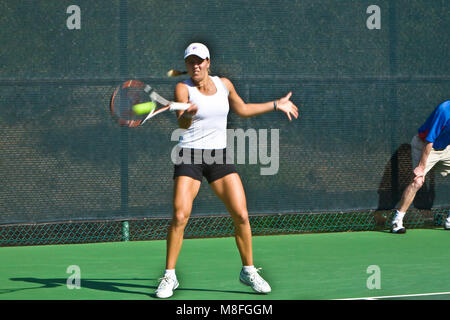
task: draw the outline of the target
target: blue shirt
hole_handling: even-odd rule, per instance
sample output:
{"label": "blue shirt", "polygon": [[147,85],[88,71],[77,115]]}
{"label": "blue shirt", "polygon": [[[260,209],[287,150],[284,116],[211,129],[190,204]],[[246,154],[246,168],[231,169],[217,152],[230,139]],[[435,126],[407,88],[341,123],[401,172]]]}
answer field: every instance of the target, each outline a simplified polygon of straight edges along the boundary
{"label": "blue shirt", "polygon": [[437,106],[434,110],[429,116],[423,125],[419,128],[418,133],[420,138],[429,142],[433,143],[433,148],[436,150],[442,150],[446,148],[450,143],[450,99]]}

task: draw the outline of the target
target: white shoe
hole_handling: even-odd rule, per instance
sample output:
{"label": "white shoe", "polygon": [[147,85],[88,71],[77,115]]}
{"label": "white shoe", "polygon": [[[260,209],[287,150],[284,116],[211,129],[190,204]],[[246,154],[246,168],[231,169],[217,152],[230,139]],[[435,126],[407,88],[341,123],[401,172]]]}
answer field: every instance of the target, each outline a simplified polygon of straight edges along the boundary
{"label": "white shoe", "polygon": [[399,217],[399,213],[397,211],[392,221],[391,228],[391,232],[393,233],[397,233],[401,234],[406,233],[406,229],[403,225],[403,221],[402,217]]}
{"label": "white shoe", "polygon": [[179,283],[176,278],[171,277],[167,275],[166,275],[159,279],[160,281],[159,285],[155,292],[157,298],[168,298],[172,296],[173,295],[173,291],[178,287]]}
{"label": "white shoe", "polygon": [[246,272],[242,269],[240,273],[240,281],[245,284],[251,286],[254,291],[261,293],[267,293],[271,292],[271,288],[270,285],[257,273],[262,269],[260,268],[256,269],[256,267],[253,271],[247,272]]}
{"label": "white shoe", "polygon": [[403,225],[403,222],[401,221],[393,221],[391,229],[391,232],[394,233],[402,234],[406,233],[406,229]]}
{"label": "white shoe", "polygon": [[445,219],[444,225],[444,229],[446,230],[450,230],[450,213],[449,213],[446,220]]}
{"label": "white shoe", "polygon": [[406,232],[406,228],[403,225],[403,216],[406,214],[401,214],[397,211],[396,211],[393,220],[392,218],[391,231],[393,233],[404,233]]}

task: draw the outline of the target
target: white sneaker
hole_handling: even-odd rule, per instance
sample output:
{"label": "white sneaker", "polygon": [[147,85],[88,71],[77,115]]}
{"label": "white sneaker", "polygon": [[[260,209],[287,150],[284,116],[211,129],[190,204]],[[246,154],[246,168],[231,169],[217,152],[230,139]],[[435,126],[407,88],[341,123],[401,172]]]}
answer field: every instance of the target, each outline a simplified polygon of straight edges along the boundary
{"label": "white sneaker", "polygon": [[168,298],[172,296],[173,295],[173,291],[178,287],[179,283],[176,278],[171,277],[167,275],[166,275],[159,279],[160,282],[158,287],[155,292],[157,298]]}
{"label": "white sneaker", "polygon": [[444,229],[446,230],[450,230],[450,213],[449,213],[444,223]]}
{"label": "white sneaker", "polygon": [[406,229],[403,225],[403,219],[398,216],[400,214],[396,213],[392,221],[391,228],[391,232],[393,233],[397,233],[401,234],[406,233]]}
{"label": "white sneaker", "polygon": [[406,233],[406,229],[403,225],[403,223],[400,219],[399,221],[393,221],[392,223],[391,232],[394,233],[402,234]]}
{"label": "white sneaker", "polygon": [[261,268],[256,269],[256,268],[252,270],[254,271],[246,272],[242,269],[240,273],[240,281],[245,284],[251,286],[254,291],[261,293],[267,293],[271,292],[271,288],[269,285],[258,273],[261,269]]}

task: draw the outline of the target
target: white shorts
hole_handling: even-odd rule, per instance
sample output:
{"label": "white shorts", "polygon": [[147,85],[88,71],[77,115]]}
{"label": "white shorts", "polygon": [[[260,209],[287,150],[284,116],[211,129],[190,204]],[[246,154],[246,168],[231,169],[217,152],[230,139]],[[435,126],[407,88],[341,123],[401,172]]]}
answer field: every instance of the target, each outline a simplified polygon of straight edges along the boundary
{"label": "white shorts", "polygon": [[[436,172],[438,172],[443,176],[447,176],[450,172],[450,145],[443,150],[438,151],[434,149],[432,149],[426,163],[424,174],[426,175],[428,171],[435,167]],[[413,170],[417,167],[420,161],[422,155],[422,151],[425,144],[416,134],[411,141],[411,148],[412,162]]]}

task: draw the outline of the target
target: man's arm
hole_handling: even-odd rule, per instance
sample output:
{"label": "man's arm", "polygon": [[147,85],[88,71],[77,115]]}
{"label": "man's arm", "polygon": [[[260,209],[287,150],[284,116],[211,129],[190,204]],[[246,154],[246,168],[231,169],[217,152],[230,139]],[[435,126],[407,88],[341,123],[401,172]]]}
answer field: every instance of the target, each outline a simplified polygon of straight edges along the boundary
{"label": "man's arm", "polygon": [[[426,141],[424,146],[422,150],[422,153],[421,158],[418,165],[414,170],[415,178],[414,176],[414,181],[420,182],[422,182],[425,178],[424,172],[427,160],[432,149],[433,145],[433,143]],[[419,179],[422,179],[422,181],[419,181]]]}

